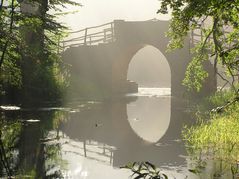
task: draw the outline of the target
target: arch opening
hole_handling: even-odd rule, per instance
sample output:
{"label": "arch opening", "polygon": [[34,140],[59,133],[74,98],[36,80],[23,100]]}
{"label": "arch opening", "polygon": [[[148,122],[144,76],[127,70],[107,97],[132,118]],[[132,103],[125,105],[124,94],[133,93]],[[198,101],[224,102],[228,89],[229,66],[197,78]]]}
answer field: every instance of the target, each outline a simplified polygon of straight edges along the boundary
{"label": "arch opening", "polygon": [[139,50],[137,52],[132,58],[129,64],[127,74],[127,78],[128,80],[136,82],[138,84],[139,88],[171,88],[171,72],[170,67],[166,58],[160,51],[160,50],[151,45],[147,45]]}

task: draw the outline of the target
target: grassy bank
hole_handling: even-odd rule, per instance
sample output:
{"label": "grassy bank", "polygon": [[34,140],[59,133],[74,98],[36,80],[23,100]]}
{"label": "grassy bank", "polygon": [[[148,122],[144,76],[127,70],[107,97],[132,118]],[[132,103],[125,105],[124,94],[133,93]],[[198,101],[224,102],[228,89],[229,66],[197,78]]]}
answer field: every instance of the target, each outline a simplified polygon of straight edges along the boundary
{"label": "grassy bank", "polygon": [[[239,156],[239,103],[235,102],[229,105],[226,105],[235,98],[234,93],[230,90],[226,91],[218,92],[215,95],[208,98],[204,104],[199,106],[196,112],[197,124],[191,127],[186,127],[183,131],[183,137],[186,142],[186,146],[189,154],[194,164],[191,171],[198,174],[208,172],[209,167],[211,172],[207,177],[224,177],[235,178],[238,174],[239,170],[238,166]],[[214,109],[209,111],[207,110],[209,107]],[[201,107],[206,105],[206,108]]]}

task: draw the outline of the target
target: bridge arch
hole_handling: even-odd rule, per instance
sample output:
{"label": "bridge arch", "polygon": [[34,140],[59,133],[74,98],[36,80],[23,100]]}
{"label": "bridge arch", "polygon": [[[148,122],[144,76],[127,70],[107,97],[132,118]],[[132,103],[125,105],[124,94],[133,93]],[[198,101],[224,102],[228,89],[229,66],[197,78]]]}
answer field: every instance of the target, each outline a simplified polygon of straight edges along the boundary
{"label": "bridge arch", "polygon": [[[132,82],[128,80],[128,73],[130,64],[132,61],[134,56],[143,49],[147,47],[151,47],[155,49],[164,59],[158,59],[159,61],[161,60],[165,60],[169,69],[169,73],[163,75],[170,75],[170,85],[169,85],[172,89],[172,94],[175,96],[182,96],[184,91],[185,91],[183,85],[182,87],[181,83],[184,77],[186,68],[189,58],[189,57],[188,53],[183,50],[182,50],[184,54],[182,57],[186,58],[184,59],[179,59],[175,52],[173,53],[167,53],[166,51],[168,42],[164,42],[164,39],[162,43],[161,41],[154,43],[152,41],[141,43],[132,44],[124,45],[120,46],[121,51],[123,51],[123,54],[119,54],[115,59],[112,64],[112,81],[113,91],[117,91],[117,89],[122,89],[120,90],[122,91],[118,93],[132,92],[136,92],[134,91],[135,86],[135,82]],[[181,94],[175,94],[179,92]],[[182,69],[179,69],[179,65],[180,67]]]}
{"label": "bridge arch", "polygon": [[138,50],[132,57],[129,62],[127,70],[127,79],[134,82],[138,83],[139,87],[164,87],[171,88],[171,69],[169,63],[166,58],[164,54],[157,48],[151,45],[145,44],[142,48],[138,49]]}

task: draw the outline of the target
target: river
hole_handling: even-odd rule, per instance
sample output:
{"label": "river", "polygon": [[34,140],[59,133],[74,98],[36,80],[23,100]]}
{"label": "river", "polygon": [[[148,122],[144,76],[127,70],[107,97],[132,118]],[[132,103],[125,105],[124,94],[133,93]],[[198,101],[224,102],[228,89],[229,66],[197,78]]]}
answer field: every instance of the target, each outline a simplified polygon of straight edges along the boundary
{"label": "river", "polygon": [[154,164],[158,167],[171,178],[183,179],[188,178],[193,179],[198,177],[188,171],[190,164],[181,136],[181,132],[184,125],[191,125],[193,121],[188,113],[181,100],[170,96],[170,88],[139,88],[138,94],[130,94],[124,97],[116,98],[103,102],[92,101],[84,102],[69,102],[63,107],[26,108],[2,107],[2,116],[7,121],[20,121],[21,125],[20,130],[18,134],[19,142],[14,149],[11,164],[20,174],[31,174],[37,177],[53,178],[112,179],[127,179],[132,173],[128,170],[118,168],[130,162],[141,161],[148,161]]}

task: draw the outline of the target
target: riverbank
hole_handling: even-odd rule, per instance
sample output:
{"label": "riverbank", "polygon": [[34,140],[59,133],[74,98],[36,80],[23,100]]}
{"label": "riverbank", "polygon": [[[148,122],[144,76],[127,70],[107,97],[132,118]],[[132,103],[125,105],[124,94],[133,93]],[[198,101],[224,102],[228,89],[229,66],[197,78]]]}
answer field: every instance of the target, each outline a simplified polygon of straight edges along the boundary
{"label": "riverbank", "polygon": [[183,131],[183,137],[186,142],[186,145],[188,153],[191,156],[192,164],[191,172],[198,174],[200,177],[209,178],[213,176],[220,178],[237,178],[239,174],[239,110],[239,106],[238,102],[231,103],[229,102],[235,99],[235,95],[231,90],[227,89],[227,90],[217,93],[209,98],[202,104],[198,106],[195,117],[197,121],[196,125],[190,127],[186,127]]}

